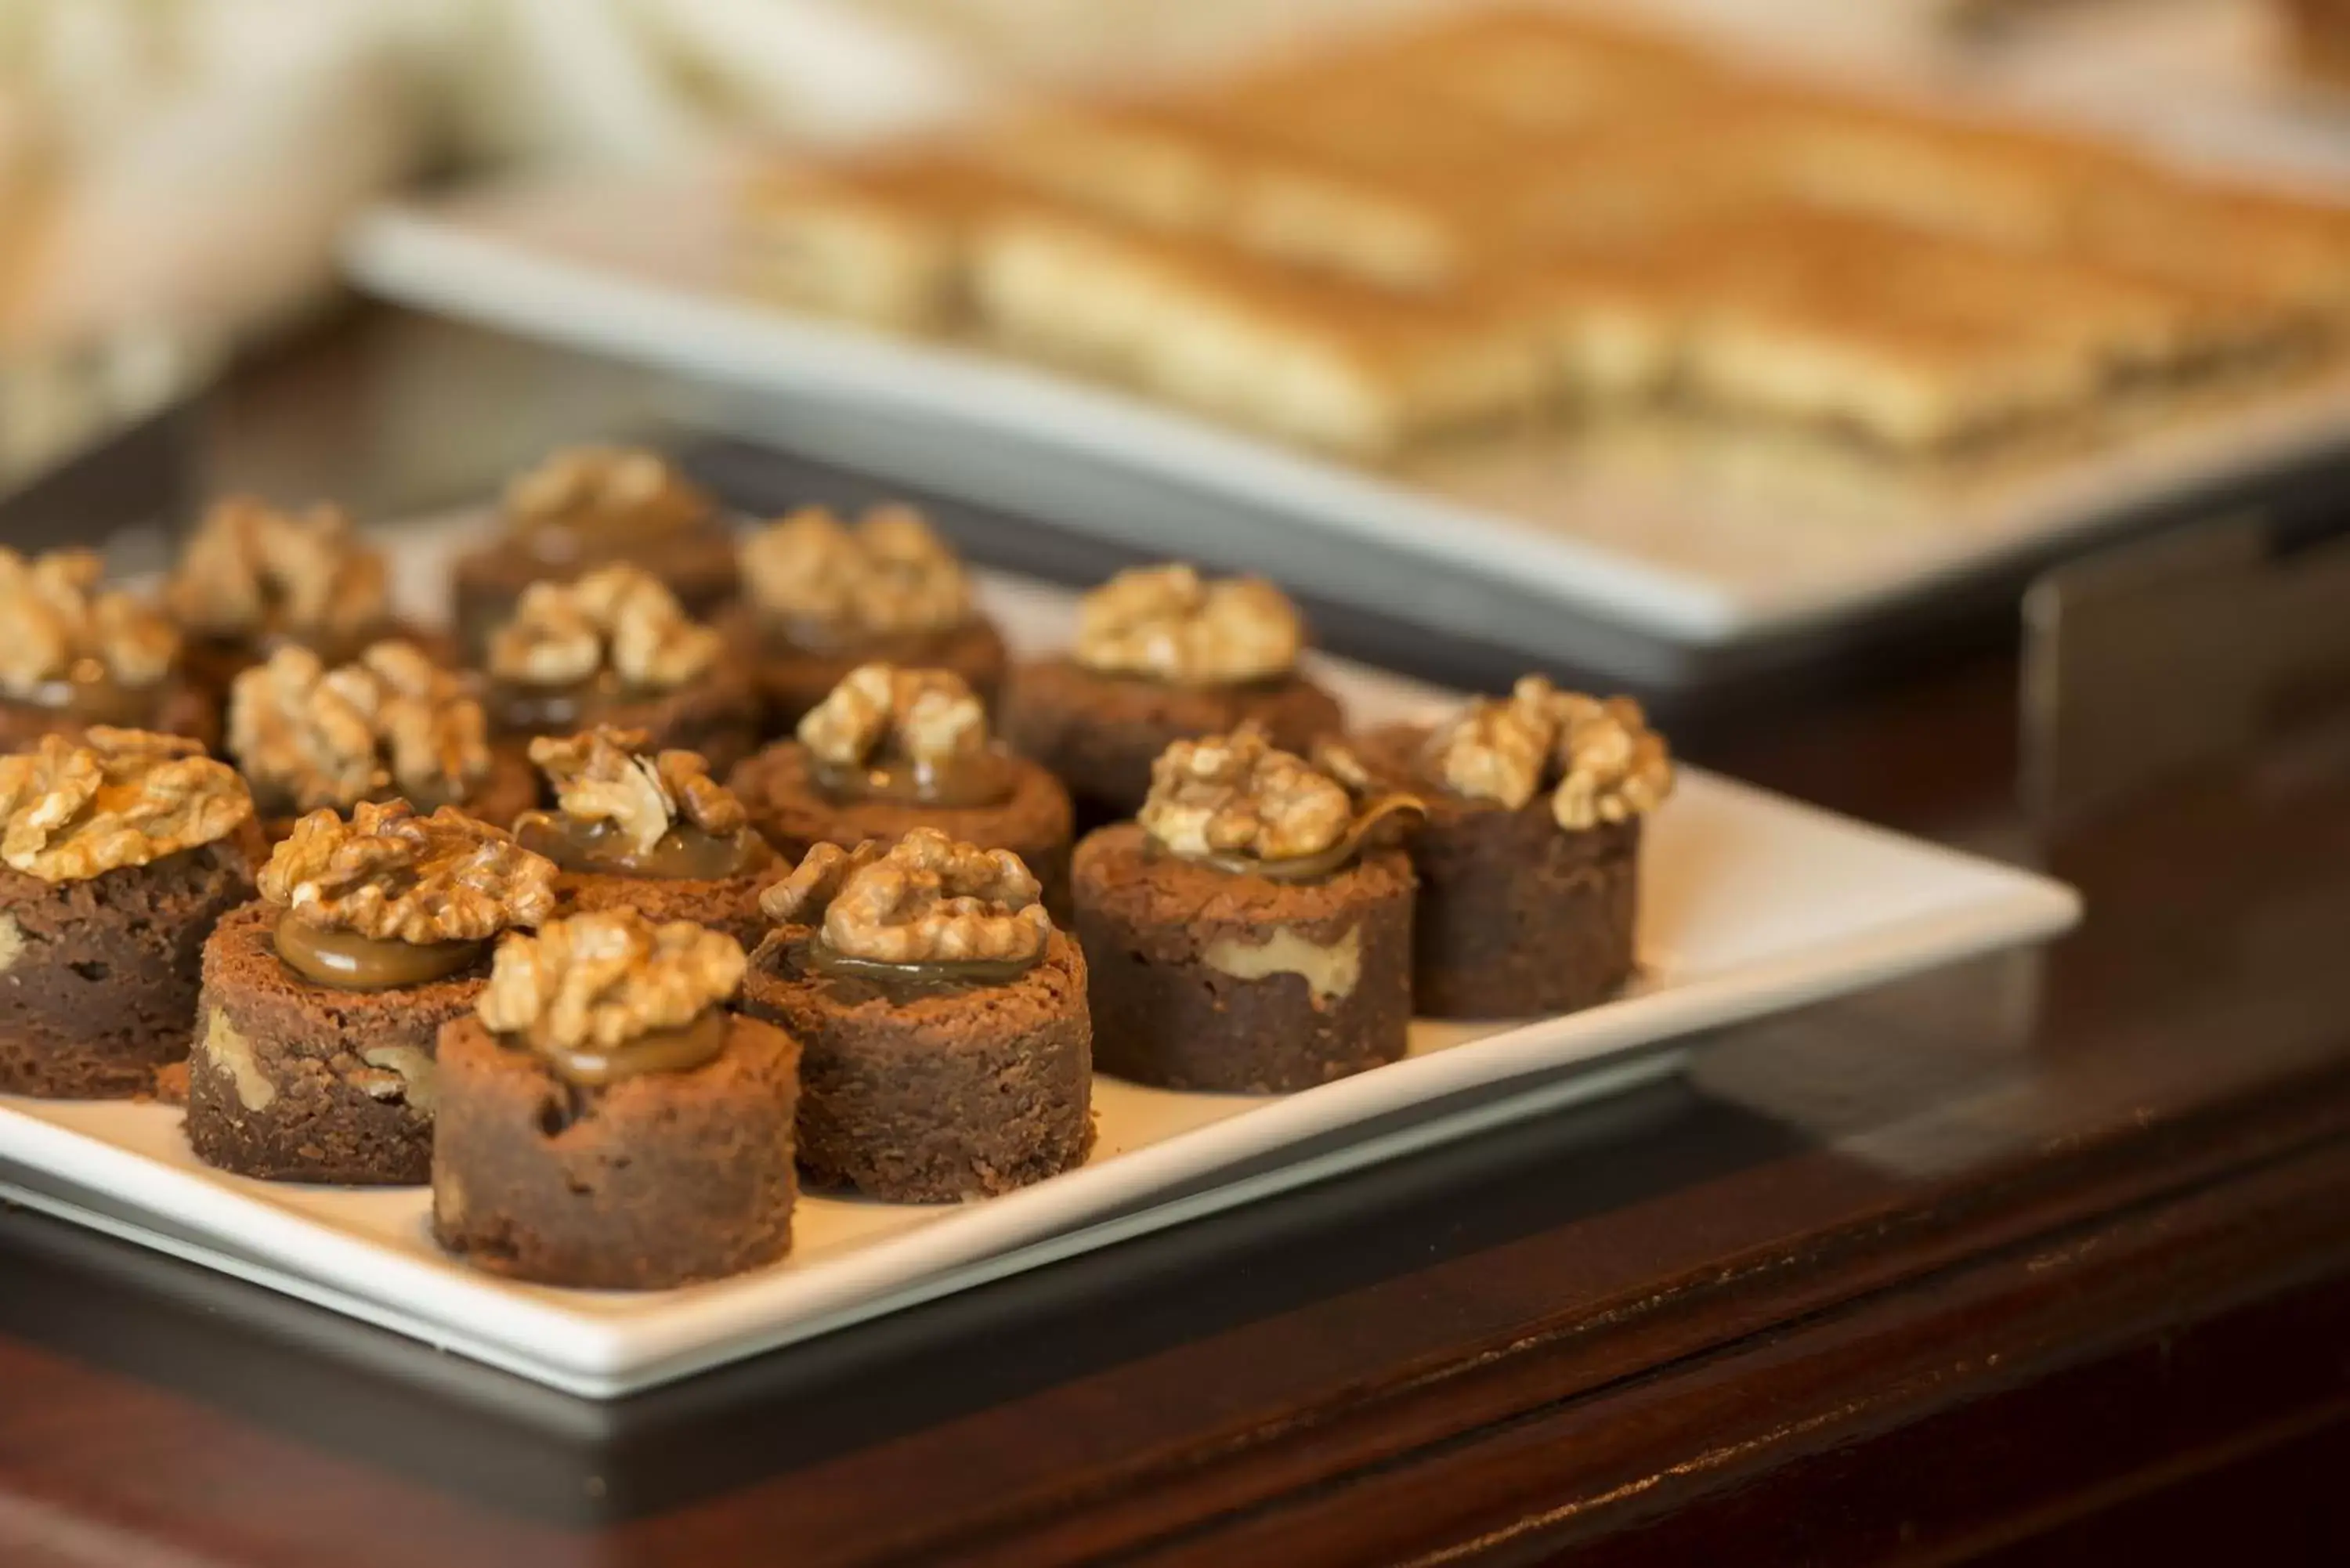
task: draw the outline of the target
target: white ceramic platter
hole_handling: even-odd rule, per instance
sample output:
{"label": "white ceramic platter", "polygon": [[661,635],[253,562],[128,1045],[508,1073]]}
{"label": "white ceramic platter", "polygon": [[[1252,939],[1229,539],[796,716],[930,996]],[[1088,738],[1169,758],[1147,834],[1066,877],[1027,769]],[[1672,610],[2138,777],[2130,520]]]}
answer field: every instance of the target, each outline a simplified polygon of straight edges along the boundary
{"label": "white ceramic platter", "polygon": [[[2076,898],[2063,885],[1826,814],[1714,776],[1692,772],[1653,823],[1646,854],[1638,981],[1620,999],[1577,1014],[1498,1027],[1416,1024],[1409,1060],[1306,1093],[1271,1098],[1178,1094],[1097,1080],[1097,1142],[1085,1168],[1003,1198],[926,1209],[810,1196],[798,1210],[795,1251],[785,1263],[724,1282],[649,1295],[574,1292],[506,1282],[449,1261],[430,1240],[422,1189],[369,1190],[265,1184],[210,1171],[188,1150],[176,1109],[159,1105],[0,1100],[0,1191],[25,1202],[589,1397],[617,1396],[1004,1275],[1549,1108],[1598,1097],[1675,1070],[1674,1038],[2003,946],[2048,938],[2076,919]],[[1070,600],[1057,590],[995,579],[985,592],[1016,645],[1048,646],[1066,634]],[[1330,663],[1324,670],[1365,722],[1424,712],[1441,694],[1363,669]],[[402,597],[423,601],[458,524],[400,535]]]}
{"label": "white ceramic platter", "polygon": [[346,259],[362,285],[414,306],[660,369],[719,393],[706,414],[818,457],[1159,552],[1182,550],[1423,625],[1604,670],[1635,682],[1689,680],[1688,660],[1896,611],[1955,582],[2012,571],[2168,495],[2266,472],[2350,441],[2350,372],[2165,420],[2158,428],[1968,482],[1896,479],[1842,456],[1751,436],[1696,443],[1642,428],[1457,449],[1418,459],[1407,473],[1357,468],[1269,442],[1110,389],[951,345],[880,335],[758,304],[730,285],[726,181],[714,171],[658,177],[581,176],[377,210],[351,231]]}

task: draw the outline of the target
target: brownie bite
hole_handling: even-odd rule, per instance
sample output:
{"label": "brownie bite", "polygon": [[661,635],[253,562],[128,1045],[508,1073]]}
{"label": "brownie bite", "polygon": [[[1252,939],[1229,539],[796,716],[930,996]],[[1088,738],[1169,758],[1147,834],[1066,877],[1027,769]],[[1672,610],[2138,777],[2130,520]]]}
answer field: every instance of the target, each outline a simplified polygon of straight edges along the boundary
{"label": "brownie bite", "polygon": [[1045,909],[1057,920],[1066,919],[1073,812],[1065,788],[1040,763],[1013,755],[991,738],[985,710],[969,686],[952,671],[900,670],[877,663],[857,669],[799,723],[797,739],[773,743],[737,769],[731,781],[755,824],[780,853],[796,862],[818,843],[857,844],[871,838],[886,846],[918,826],[935,826],[957,841],[1014,852],[1040,881]]}
{"label": "brownie bite", "polygon": [[238,674],[286,646],[307,648],[329,666],[354,660],[371,644],[396,637],[422,641],[422,634],[397,623],[390,608],[388,566],[382,553],[367,544],[343,508],[321,503],[300,512],[282,510],[245,496],[217,501],[200,519],[163,590],[163,605],[184,636],[183,664],[192,681],[223,698]]}
{"label": "brownie bite", "polygon": [[1008,653],[998,628],[975,607],[968,572],[952,550],[912,506],[895,504],[872,507],[850,528],[823,508],[809,508],[761,528],[740,549],[744,595],[723,626],[761,691],[768,735],[786,735],[857,667],[874,662],[950,670],[993,708],[1004,677]]}
{"label": "brownie bite", "polygon": [[656,921],[691,920],[729,933],[746,948],[762,940],[767,926],[759,906],[760,890],[778,868],[775,854],[750,822],[735,794],[711,778],[702,758],[686,751],[651,751],[645,732],[601,728],[564,739],[543,737],[531,742],[530,760],[542,770],[558,803],[555,809],[525,812],[514,823],[518,840],[562,868],[556,884],[561,914],[632,907]]}
{"label": "brownie bite", "polygon": [[197,1156],[221,1169],[265,1179],[355,1185],[421,1184],[428,1179],[438,1091],[435,1053],[440,1025],[473,1008],[486,979],[490,940],[507,928],[543,921],[554,908],[555,867],[518,847],[506,834],[448,806],[424,817],[404,802],[359,804],[348,820],[324,809],[303,818],[260,873],[260,900],[225,917],[205,945],[186,1096],[186,1133]]}
{"label": "brownie bite", "polygon": [[797,1141],[801,1168],[809,1181],[895,1202],[945,1202],[1009,1191],[1079,1165],[1091,1141],[1091,1039],[1083,953],[1045,914],[1035,878],[1011,854],[953,842],[934,829],[918,829],[889,847],[819,846],[767,894],[767,910],[780,924],[754,953],[743,990],[743,1010],[787,1030],[804,1047]]}
{"label": "brownie bite", "polygon": [[468,659],[483,657],[494,630],[512,618],[525,592],[536,582],[569,582],[600,566],[622,563],[639,567],[660,580],[691,617],[710,619],[734,597],[738,582],[733,534],[716,504],[658,453],[644,450],[587,446],[557,452],[509,483],[500,514],[504,528],[495,541],[456,560],[452,585],[457,635]]}
{"label": "brownie bite", "polygon": [[1355,793],[1331,773],[1271,746],[1258,731],[1174,743],[1159,760],[1139,821],[1099,828],[1078,844],[1074,865],[1075,929],[1087,955],[1102,1070],[1160,1088],[1274,1094],[1304,1089],[1402,1058],[1408,1046],[1414,872],[1402,849],[1382,845],[1390,821],[1417,808],[1408,795]]}
{"label": "brownie bite", "polygon": [[1295,606],[1273,586],[1254,577],[1206,581],[1186,565],[1127,571],[1085,597],[1075,647],[1065,656],[1021,663],[1011,673],[999,723],[1009,744],[1059,776],[1072,795],[1081,826],[1130,817],[1149,790],[1153,762],[1171,742],[1256,725],[1280,748],[1303,753],[1344,726],[1337,699],[1295,669],[1305,634]]}
{"label": "brownie bite", "polygon": [[151,1092],[158,1068],[186,1058],[195,1009],[201,950],[220,917],[251,898],[262,848],[249,794],[238,775],[184,738],[99,727],[77,738],[47,735],[31,751],[0,757],[0,1091],[59,1098],[123,1098]]}
{"label": "brownie bite", "polygon": [[52,552],[29,560],[11,549],[0,551],[0,753],[28,749],[47,734],[76,737],[96,725],[190,736],[208,746],[218,739],[219,706],[213,695],[188,679],[182,666],[182,639],[165,615],[136,596],[102,587],[103,562],[96,553],[81,549]]}
{"label": "brownie bite", "polygon": [[1610,998],[1634,971],[1638,858],[1644,816],[1669,794],[1673,777],[1669,751],[1632,701],[1556,691],[1541,677],[1527,677],[1507,701],[1481,700],[1443,726],[1389,726],[1362,739],[1358,755],[1377,777],[1423,798],[1428,817],[1409,846],[1420,884],[1414,929],[1414,987],[1417,1010],[1426,1016],[1460,1019],[1524,1017],[1573,1011]]}
{"label": "brownie bite", "polygon": [[556,920],[534,938],[507,937],[474,1012],[444,1024],[440,1041],[441,1107],[432,1162],[432,1227],[442,1244],[476,1268],[553,1285],[616,1289],[665,1288],[739,1272],[779,1259],[790,1249],[799,1048],[789,1033],[726,1008],[744,972],[743,952],[730,937],[688,922],[656,924],[628,909]]}
{"label": "brownie bite", "polygon": [[502,827],[538,800],[537,776],[519,747],[492,745],[484,712],[463,677],[435,666],[421,647],[388,640],[369,646],[349,665],[332,670],[310,649],[287,645],[235,677],[229,701],[225,747],[252,788],[265,833],[274,843],[292,832],[296,816],[317,810],[348,811],[360,803],[403,799],[427,813],[451,805]]}
{"label": "brownie bite", "polygon": [[755,748],[760,702],[720,633],[690,618],[661,583],[634,566],[599,567],[569,584],[536,583],[525,593],[514,618],[490,636],[484,700],[494,737],[515,740],[569,735],[600,725],[646,732],[657,748],[696,752],[722,776]]}

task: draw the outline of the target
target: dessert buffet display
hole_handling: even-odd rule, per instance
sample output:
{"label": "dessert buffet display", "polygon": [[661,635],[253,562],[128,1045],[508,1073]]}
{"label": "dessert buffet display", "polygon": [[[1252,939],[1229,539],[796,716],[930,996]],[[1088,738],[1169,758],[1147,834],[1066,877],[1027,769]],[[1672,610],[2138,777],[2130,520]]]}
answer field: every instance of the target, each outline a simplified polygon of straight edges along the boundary
{"label": "dessert buffet display", "polygon": [[[478,644],[401,623],[387,610],[381,557],[346,529],[243,504],[211,514],[158,607],[99,583],[88,558],[1,559],[54,632],[0,779],[0,1182],[36,1202],[29,1174],[110,1169],[68,1205],[131,1203],[151,1240],[207,1234],[211,1261],[340,1304],[390,1265],[439,1340],[602,1390],[650,1374],[594,1356],[501,1296],[449,1295],[452,1277],[639,1293],[741,1276],[786,1304],[671,1355],[733,1353],[823,1321],[809,1302],[866,1305],[1154,1211],[1151,1195],[1303,1137],[1432,1102],[1550,1066],[1556,1097],[1666,1071],[1663,1056],[1580,1075],[1569,1028],[1588,1013],[1602,1054],[1643,1044],[1642,991],[1687,993],[1657,1028],[1800,995],[1822,980],[1730,957],[1725,990],[1663,958],[1635,942],[1649,820],[1674,810],[1675,766],[1635,705],[1523,680],[1509,698],[1356,708],[1278,588],[1170,565],[1126,573],[1082,598],[1065,630],[1030,613],[1002,622],[951,548],[904,506],[844,526],[820,509],[740,531],[740,587],[697,619],[650,567],[694,494],[653,455],[595,450],[537,471],[577,477],[594,504],[507,506],[594,535],[595,564],[512,587]],[[1959,907],[1853,940],[1856,970],[2053,929],[2070,902],[2029,877],[1970,867],[1933,891]],[[255,609],[234,618],[188,584],[223,581],[229,537],[317,545],[244,577]],[[202,741],[105,721],[162,714],[155,691],[200,639],[222,680],[171,688]],[[1737,875],[1718,826],[1673,870],[1667,919],[1705,908],[1709,877]],[[370,586],[337,630],[307,609],[311,570]],[[357,1203],[418,1189],[408,1227],[338,1252],[390,1210]],[[452,611],[486,557],[471,529],[441,589]],[[1696,809],[1756,821],[1745,796],[1702,780]],[[1217,1136],[1294,1104],[1297,1125]],[[288,1214],[341,1216],[296,1238],[275,1230]]]}
{"label": "dessert buffet display", "polygon": [[[399,301],[690,378],[730,428],[836,466],[969,499],[1150,554],[1165,542],[1312,595],[1659,691],[1811,659],[2006,596],[2039,565],[2109,533],[2153,528],[2210,505],[2299,508],[2301,482],[2350,443],[2350,205],[2278,159],[2145,127],[2125,144],[1971,77],[1755,48],[1730,27],[1668,36],[1638,30],[1657,8],[1452,8],[1409,33],[1362,31],[1218,78],[1050,105],[844,159],[749,153],[641,172],[551,175],[384,205],[349,236],[354,275]],[[872,656],[909,668],[940,661],[891,649]]]}

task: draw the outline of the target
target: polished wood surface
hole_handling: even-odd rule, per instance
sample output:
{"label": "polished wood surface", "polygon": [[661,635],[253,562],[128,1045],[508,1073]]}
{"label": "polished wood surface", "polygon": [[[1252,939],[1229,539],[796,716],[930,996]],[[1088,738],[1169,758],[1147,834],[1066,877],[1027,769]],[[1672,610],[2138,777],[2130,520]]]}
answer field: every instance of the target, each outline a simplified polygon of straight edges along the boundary
{"label": "polished wood surface", "polygon": [[[1687,1077],[1154,1237],[609,1407],[572,1402],[249,1288],[24,1213],[0,1214],[0,1563],[190,1564],[1048,1563],[1865,1563],[2350,1561],[2350,732],[2321,709],[2275,727],[2244,757],[2149,785],[2051,840],[2016,805],[2015,665],[1996,634],[1825,675],[1766,700],[1685,703],[1683,746],[1705,763],[1891,825],[2045,866],[2085,889],[2089,922],[2053,949],[1976,962],[1710,1038]],[[347,327],[244,380],[182,432],[209,481],[332,484],[384,504],[413,499],[382,477],[421,437],[369,441],[369,421],[423,431],[415,362],[461,349],[380,317]],[[1430,645],[1345,615],[1324,618],[1341,646],[1451,679],[1500,679],[1506,653]],[[1083,576],[1101,565],[1087,549],[980,517],[954,518],[982,554]],[[740,493],[806,483],[736,451],[710,457]],[[516,355],[503,389],[567,372]]]}

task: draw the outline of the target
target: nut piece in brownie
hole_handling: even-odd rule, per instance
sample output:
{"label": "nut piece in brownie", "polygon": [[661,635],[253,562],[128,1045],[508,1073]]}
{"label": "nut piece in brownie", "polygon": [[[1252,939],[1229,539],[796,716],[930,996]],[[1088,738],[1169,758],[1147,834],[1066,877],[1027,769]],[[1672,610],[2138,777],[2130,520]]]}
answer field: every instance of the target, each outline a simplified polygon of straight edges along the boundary
{"label": "nut piece in brownie", "polygon": [[858,665],[883,663],[951,670],[992,707],[1003,681],[1008,656],[999,630],[973,604],[971,582],[962,562],[913,506],[894,504],[871,507],[850,527],[821,506],[804,509],[758,530],[741,547],[744,596],[723,624],[762,692],[768,735],[785,735]]}
{"label": "nut piece in brownie", "polygon": [[441,1108],[432,1163],[433,1227],[442,1245],[480,1268],[517,1278],[581,1288],[660,1288],[721,1277],[772,1262],[788,1251],[796,1186],[792,1155],[799,1048],[787,1033],[725,1008],[743,975],[744,955],[731,937],[689,922],[657,923],[619,909],[554,921],[534,938],[506,937],[473,1014],[444,1024],[440,1039]]}
{"label": "nut piece in brownie", "polygon": [[571,583],[536,583],[525,591],[514,617],[490,636],[485,701],[494,735],[513,739],[570,735],[598,724],[647,732],[656,747],[697,752],[722,775],[754,750],[758,732],[758,698],[720,633],[690,618],[662,583],[635,566],[619,565],[594,569]]}
{"label": "nut piece in brownie", "polygon": [[736,594],[737,570],[733,534],[716,504],[656,452],[585,445],[557,452],[509,483],[502,505],[503,534],[492,543],[458,558],[452,571],[452,592],[457,635],[468,659],[480,659],[494,628],[511,619],[524,593],[536,582],[569,582],[596,567],[615,564],[635,565],[659,578],[692,618],[706,619],[717,614]]}
{"label": "nut piece in brownie", "polygon": [[1081,826],[1131,817],[1149,790],[1154,761],[1174,741],[1223,733],[1253,722],[1280,748],[1302,753],[1343,728],[1343,714],[1336,698],[1296,670],[1305,631],[1295,606],[1274,586],[1255,577],[1205,581],[1188,565],[1128,570],[1086,597],[1071,653],[1014,667],[1003,700],[1000,728],[1014,750],[1042,763],[1069,788]]}
{"label": "nut piece in brownie", "polygon": [[542,737],[530,742],[530,760],[543,770],[558,802],[556,809],[526,811],[514,822],[517,840],[556,864],[559,910],[565,915],[628,906],[658,921],[691,919],[728,933],[748,948],[766,931],[758,895],[775,866],[775,854],[752,825],[736,795],[712,779],[701,756],[683,751],[651,752],[646,732],[602,727],[564,739]]}
{"label": "nut piece in brownie", "polygon": [[537,801],[537,779],[519,751],[490,745],[485,714],[461,675],[436,667],[423,649],[411,642],[385,641],[368,646],[352,663],[332,670],[309,648],[287,645],[236,676],[231,687],[225,747],[249,782],[267,835],[275,842],[292,831],[296,815],[319,810],[348,811],[362,802],[403,799],[426,813],[452,805],[484,821],[504,826]]}
{"label": "nut piece in brownie", "polygon": [[1260,730],[1173,743],[1159,760],[1139,821],[1099,828],[1078,844],[1073,870],[1076,932],[1087,957],[1098,1061],[1104,1071],[1149,1085],[1188,1090],[1274,1094],[1302,1089],[1399,1059],[1409,1044],[1413,873],[1404,850],[1386,845],[1394,820],[1418,811],[1409,795],[1376,792],[1347,756],[1327,745],[1314,763],[1272,746]]}
{"label": "nut piece in brownie", "polygon": [[941,1202],[1008,1191],[1079,1165],[1092,1138],[1090,1033],[1083,954],[1045,916],[1035,880],[1010,853],[956,843],[934,829],[915,829],[889,849],[870,841],[853,852],[822,844],[767,895],[767,910],[781,923],[754,953],[744,986],[744,1010],[788,1030],[805,1048],[798,1132],[800,1166],[809,1180],[893,1201]]}
{"label": "nut piece in brownie", "polygon": [[47,733],[74,737],[95,725],[187,735],[209,744],[219,737],[216,696],[188,680],[182,668],[181,635],[161,611],[129,593],[101,588],[103,561],[88,550],[60,550],[28,560],[11,549],[0,549],[0,753],[24,750]]}
{"label": "nut piece in brownie", "polygon": [[1542,677],[1528,676],[1507,700],[1482,699],[1440,727],[1396,726],[1372,732],[1359,742],[1361,759],[1383,781],[1422,796],[1429,817],[1409,846],[1420,887],[1414,929],[1414,987],[1417,1010],[1425,1016],[1462,1019],[1523,1017],[1576,1010],[1613,995],[1634,970],[1638,857],[1644,816],[1669,794],[1674,778],[1669,750],[1629,698],[1606,700],[1556,691]]}
{"label": "nut piece in brownie", "polygon": [[1073,812],[1066,790],[1039,763],[1014,756],[992,738],[983,704],[960,675],[946,670],[902,670],[879,663],[856,668],[799,723],[797,739],[775,742],[738,768],[730,781],[756,824],[781,853],[797,862],[818,844],[894,843],[916,826],[936,826],[956,841],[1012,851],[1041,883],[1044,906],[1055,919],[1066,919]]}
{"label": "nut piece in brownie", "polygon": [[388,566],[381,553],[366,543],[343,508],[322,504],[294,513],[249,497],[228,497],[211,505],[190,536],[162,593],[164,607],[185,637],[183,660],[192,680],[214,694],[224,694],[236,675],[283,646],[305,647],[330,665],[355,659],[369,644],[405,634],[390,615]]}
{"label": "nut piece in brownie", "polygon": [[448,806],[423,817],[404,801],[359,804],[348,820],[323,809],[301,819],[261,871],[261,900],[226,917],[204,946],[197,1039],[188,1075],[186,1129],[194,1152],[215,1168],[267,1179],[358,1185],[418,1184],[428,1179],[437,1097],[436,1038],[441,1023],[471,1009],[487,976],[489,940],[505,929],[543,921],[554,909],[555,867],[515,845],[506,834]]}
{"label": "nut piece in brownie", "polygon": [[128,1097],[151,1092],[158,1068],[186,1057],[195,1010],[201,948],[222,915],[250,898],[262,846],[246,786],[228,765],[203,756],[192,739],[99,726],[75,740],[50,734],[32,751],[0,757],[0,1091],[64,1098]]}

